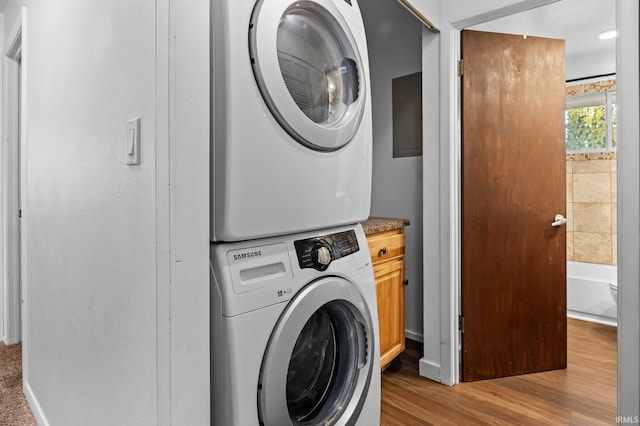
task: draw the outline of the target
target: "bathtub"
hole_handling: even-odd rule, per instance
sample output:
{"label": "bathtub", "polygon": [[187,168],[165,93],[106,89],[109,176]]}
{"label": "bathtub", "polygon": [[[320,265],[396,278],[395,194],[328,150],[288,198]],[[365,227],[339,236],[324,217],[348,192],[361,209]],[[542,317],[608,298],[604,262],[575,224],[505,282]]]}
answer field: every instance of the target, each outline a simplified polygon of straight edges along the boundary
{"label": "bathtub", "polygon": [[567,265],[567,317],[609,325],[617,326],[617,307],[610,293],[609,283],[617,283],[617,267],[613,266],[569,261]]}

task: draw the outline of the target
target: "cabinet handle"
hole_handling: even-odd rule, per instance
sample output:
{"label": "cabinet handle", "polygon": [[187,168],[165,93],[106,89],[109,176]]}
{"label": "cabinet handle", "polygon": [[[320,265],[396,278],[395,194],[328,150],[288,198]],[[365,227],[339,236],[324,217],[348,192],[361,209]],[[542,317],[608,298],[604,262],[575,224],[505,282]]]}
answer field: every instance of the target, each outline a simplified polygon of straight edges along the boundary
{"label": "cabinet handle", "polygon": [[386,247],[383,247],[381,250],[380,248],[379,255],[385,255],[387,253],[387,249]]}
{"label": "cabinet handle", "polygon": [[407,279],[403,280],[403,282],[404,286],[408,286],[409,282],[409,281],[410,280]]}

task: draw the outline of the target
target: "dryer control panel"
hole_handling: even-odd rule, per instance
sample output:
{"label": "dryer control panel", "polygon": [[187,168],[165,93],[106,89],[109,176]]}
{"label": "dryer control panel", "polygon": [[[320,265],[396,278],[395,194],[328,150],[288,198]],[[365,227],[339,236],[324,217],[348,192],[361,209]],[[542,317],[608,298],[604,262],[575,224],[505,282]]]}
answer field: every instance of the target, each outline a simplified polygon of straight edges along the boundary
{"label": "dryer control panel", "polygon": [[311,268],[321,271],[326,270],[333,261],[350,255],[359,251],[359,247],[356,235],[353,230],[295,241],[294,242],[300,269]]}

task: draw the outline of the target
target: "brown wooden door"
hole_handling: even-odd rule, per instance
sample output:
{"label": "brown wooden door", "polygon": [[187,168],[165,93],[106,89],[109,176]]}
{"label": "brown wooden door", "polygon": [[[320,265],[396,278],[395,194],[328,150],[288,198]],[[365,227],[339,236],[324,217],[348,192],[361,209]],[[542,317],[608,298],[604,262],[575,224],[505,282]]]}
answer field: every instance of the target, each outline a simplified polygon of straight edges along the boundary
{"label": "brown wooden door", "polygon": [[556,213],[566,215],[566,161],[564,135],[565,85],[564,62],[564,41],[540,38],[472,31],[463,31],[461,36],[463,65],[462,85],[462,314],[464,323],[462,337],[462,380],[468,381],[565,368],[567,343],[566,326],[566,227],[552,227]]}

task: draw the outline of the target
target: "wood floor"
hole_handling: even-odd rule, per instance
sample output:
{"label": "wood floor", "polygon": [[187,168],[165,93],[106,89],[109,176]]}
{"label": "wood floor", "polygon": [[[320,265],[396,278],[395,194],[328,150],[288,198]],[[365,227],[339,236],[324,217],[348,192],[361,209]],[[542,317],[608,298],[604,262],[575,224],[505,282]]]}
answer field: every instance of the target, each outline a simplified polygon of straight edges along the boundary
{"label": "wood floor", "polygon": [[[387,370],[382,375],[382,426],[451,425],[575,425],[579,426],[600,425],[616,425],[616,328],[578,321],[568,320],[568,369],[499,379],[465,383],[450,387],[433,382],[418,375],[418,363],[421,347],[410,345],[400,357],[400,366],[397,371]],[[14,381],[18,385],[12,390],[3,385],[0,374],[0,415],[0,424],[35,424],[26,403],[9,402],[10,393],[22,398],[20,374],[20,361],[10,361],[16,370]],[[0,361],[15,359],[0,351]],[[0,371],[10,371],[9,366],[0,363]],[[16,422],[21,415],[15,409],[24,413],[24,423]]]}
{"label": "wood floor", "polygon": [[400,357],[400,366],[396,371],[386,370],[382,376],[382,403],[381,426],[443,425],[480,425],[484,424],[501,425],[616,425],[617,343],[616,328],[602,325],[568,319],[568,369],[460,384],[452,387],[445,386],[418,376],[418,361],[421,356],[421,347],[412,344]]}

